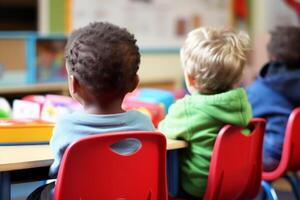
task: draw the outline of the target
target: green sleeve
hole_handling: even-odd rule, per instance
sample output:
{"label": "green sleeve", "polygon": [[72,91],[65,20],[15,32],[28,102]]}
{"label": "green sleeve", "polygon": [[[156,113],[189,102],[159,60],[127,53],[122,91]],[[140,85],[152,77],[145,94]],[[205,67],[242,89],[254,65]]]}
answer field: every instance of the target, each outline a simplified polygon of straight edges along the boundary
{"label": "green sleeve", "polygon": [[174,139],[178,139],[189,140],[189,129],[187,121],[187,119],[188,121],[186,108],[185,103],[186,103],[183,99],[178,101],[170,107],[169,111],[165,118],[159,124],[158,128],[162,133],[166,135],[167,138]]}

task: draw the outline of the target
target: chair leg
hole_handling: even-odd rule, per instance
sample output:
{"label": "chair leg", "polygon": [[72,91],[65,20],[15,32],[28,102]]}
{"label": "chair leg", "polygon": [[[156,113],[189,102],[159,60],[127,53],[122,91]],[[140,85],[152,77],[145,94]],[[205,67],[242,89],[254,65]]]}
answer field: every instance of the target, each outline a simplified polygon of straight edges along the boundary
{"label": "chair leg", "polygon": [[293,176],[291,176],[287,174],[285,174],[284,177],[291,185],[293,190],[294,194],[295,195],[297,200],[300,200],[300,189],[299,182],[296,176],[291,175]]}
{"label": "chair leg", "polygon": [[264,192],[267,199],[268,200],[278,200],[277,194],[276,193],[274,189],[272,188],[271,183],[270,183],[266,181],[262,181],[261,184],[262,187]]}

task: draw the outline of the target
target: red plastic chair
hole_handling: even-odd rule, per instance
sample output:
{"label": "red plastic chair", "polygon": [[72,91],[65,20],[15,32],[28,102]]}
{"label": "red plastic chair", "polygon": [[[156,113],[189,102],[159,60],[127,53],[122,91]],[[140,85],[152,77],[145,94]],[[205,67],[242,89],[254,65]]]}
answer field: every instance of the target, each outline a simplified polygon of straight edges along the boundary
{"label": "red plastic chair", "polygon": [[[54,200],[97,200],[101,199],[110,200],[123,200],[128,199],[137,200],[141,199],[150,200],[163,200],[167,199],[166,178],[166,141],[165,136],[157,132],[121,132],[117,133],[112,133],[89,136],[79,140],[68,147],[63,157],[59,171],[54,194]],[[139,145],[135,146],[133,152],[118,153],[116,149],[111,148],[121,141],[128,138],[136,144],[138,140]]]}
{"label": "red plastic chair", "polygon": [[[277,168],[270,172],[264,171],[262,175],[262,179],[266,181],[271,188],[270,182],[282,177],[286,178],[292,186],[295,195],[297,199],[300,199],[300,189],[296,173],[300,168],[300,106],[292,111],[288,120],[282,149],[282,154],[280,162]],[[288,170],[294,174],[291,176],[287,174]]]}
{"label": "red plastic chair", "polygon": [[262,150],[263,136],[265,128],[265,120],[256,118],[257,119],[252,119],[248,127],[252,132],[247,136],[241,133],[242,127],[231,125],[227,125],[221,129],[215,143],[211,160],[207,186],[204,198],[206,200],[217,200],[252,199],[256,197],[259,191],[261,183],[262,161]]}

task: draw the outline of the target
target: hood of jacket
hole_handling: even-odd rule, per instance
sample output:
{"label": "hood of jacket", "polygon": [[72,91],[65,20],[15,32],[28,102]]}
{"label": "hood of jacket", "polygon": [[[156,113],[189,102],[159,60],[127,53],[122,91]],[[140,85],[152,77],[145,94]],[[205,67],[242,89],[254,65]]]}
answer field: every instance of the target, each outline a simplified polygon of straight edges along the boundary
{"label": "hood of jacket", "polygon": [[251,106],[248,100],[245,90],[242,88],[231,90],[227,92],[211,95],[204,95],[197,93],[192,94],[193,98],[190,99],[195,103],[191,102],[196,108],[200,108],[205,114],[219,121],[230,124],[240,125],[244,126],[248,124],[252,116]]}
{"label": "hood of jacket", "polygon": [[300,104],[300,91],[299,93],[300,87],[300,62],[298,68],[296,67],[290,67],[285,64],[286,63],[280,62],[274,62],[272,63],[267,63],[262,69],[259,74],[258,79],[260,81],[261,81],[270,87],[276,92],[287,100],[295,106],[299,106]]}

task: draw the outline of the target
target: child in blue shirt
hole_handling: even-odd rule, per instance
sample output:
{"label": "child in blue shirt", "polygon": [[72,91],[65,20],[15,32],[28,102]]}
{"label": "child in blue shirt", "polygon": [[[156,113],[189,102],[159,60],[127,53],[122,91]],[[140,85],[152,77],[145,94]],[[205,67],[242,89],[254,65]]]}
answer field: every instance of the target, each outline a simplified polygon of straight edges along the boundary
{"label": "child in blue shirt", "polygon": [[[130,34],[127,30],[108,23],[96,22],[72,32],[67,43],[65,50],[66,67],[68,75],[69,90],[72,97],[82,104],[84,111],[72,113],[61,117],[56,123],[50,143],[51,148],[54,155],[54,161],[50,169],[50,176],[56,178],[59,168],[60,162],[66,148],[73,142],[81,138],[89,135],[120,131],[132,131],[147,130],[152,131],[154,128],[149,118],[137,111],[124,111],[121,106],[124,96],[135,89],[139,81],[137,73],[140,62],[140,54],[134,35]],[[50,199],[50,192],[54,185],[53,183],[39,188],[28,197],[28,199]]]}
{"label": "child in blue shirt", "polygon": [[253,115],[256,117],[262,117],[267,119],[266,129],[264,137],[263,154],[263,166],[265,171],[272,171],[277,167],[281,158],[282,148],[287,121],[292,110],[300,105],[300,27],[284,26],[282,27],[278,27],[273,31],[271,33],[271,37],[267,48],[269,56],[269,61],[262,68],[257,78],[249,87],[247,91],[253,110]]}

